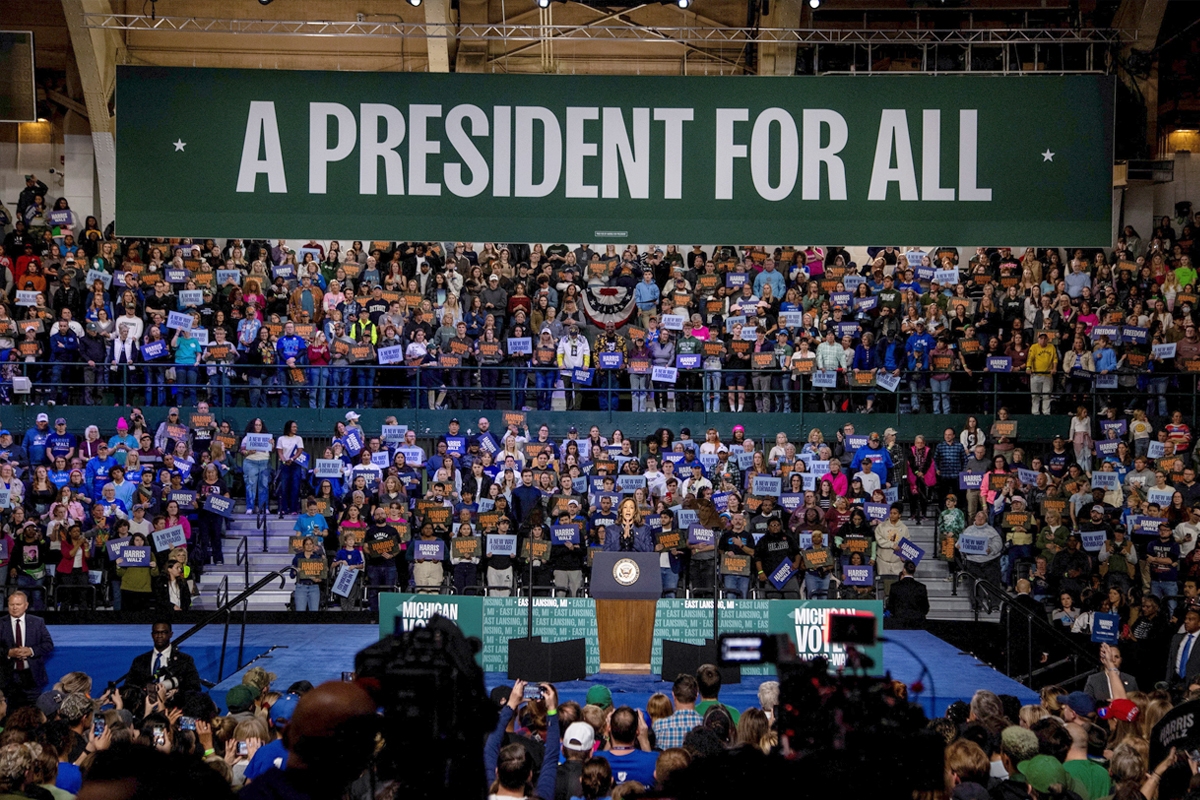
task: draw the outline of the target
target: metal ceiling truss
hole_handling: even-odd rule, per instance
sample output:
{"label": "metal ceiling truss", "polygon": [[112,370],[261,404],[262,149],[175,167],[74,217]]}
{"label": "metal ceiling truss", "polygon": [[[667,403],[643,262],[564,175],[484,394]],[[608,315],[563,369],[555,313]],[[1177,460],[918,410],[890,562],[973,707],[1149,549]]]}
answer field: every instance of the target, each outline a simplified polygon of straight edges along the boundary
{"label": "metal ceiling truss", "polygon": [[667,40],[686,46],[709,44],[781,43],[807,45],[1003,45],[1007,44],[1078,45],[1118,45],[1136,40],[1136,32],[1111,29],[1025,28],[925,29],[719,27],[691,25],[674,26],[627,24],[459,24],[450,26],[420,22],[250,20],[238,19],[91,13],[84,15],[84,27],[107,30],[176,33],[203,33],[306,37],[352,37],[422,39],[452,38],[461,41],[539,42],[550,38],[556,41],[611,41],[662,44]]}

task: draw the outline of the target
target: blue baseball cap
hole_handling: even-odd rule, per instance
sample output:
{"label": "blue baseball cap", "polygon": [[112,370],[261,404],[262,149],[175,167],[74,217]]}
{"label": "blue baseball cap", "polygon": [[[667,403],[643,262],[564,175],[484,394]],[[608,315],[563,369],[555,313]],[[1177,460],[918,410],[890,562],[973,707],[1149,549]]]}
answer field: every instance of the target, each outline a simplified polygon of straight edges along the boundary
{"label": "blue baseball cap", "polygon": [[290,721],[300,700],[299,695],[293,694],[283,694],[270,708],[270,718],[272,722],[277,724],[281,722],[286,723]]}

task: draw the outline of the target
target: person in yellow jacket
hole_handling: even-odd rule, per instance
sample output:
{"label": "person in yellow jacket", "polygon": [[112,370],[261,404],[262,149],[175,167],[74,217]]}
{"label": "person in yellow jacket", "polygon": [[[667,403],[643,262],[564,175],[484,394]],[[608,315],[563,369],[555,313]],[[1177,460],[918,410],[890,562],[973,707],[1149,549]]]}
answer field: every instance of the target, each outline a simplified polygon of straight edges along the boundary
{"label": "person in yellow jacket", "polygon": [[1058,352],[1054,345],[1050,343],[1048,332],[1039,332],[1037,343],[1029,348],[1025,370],[1030,374],[1030,383],[1032,402],[1032,413],[1036,415],[1040,414],[1049,415],[1055,376],[1058,365]]}

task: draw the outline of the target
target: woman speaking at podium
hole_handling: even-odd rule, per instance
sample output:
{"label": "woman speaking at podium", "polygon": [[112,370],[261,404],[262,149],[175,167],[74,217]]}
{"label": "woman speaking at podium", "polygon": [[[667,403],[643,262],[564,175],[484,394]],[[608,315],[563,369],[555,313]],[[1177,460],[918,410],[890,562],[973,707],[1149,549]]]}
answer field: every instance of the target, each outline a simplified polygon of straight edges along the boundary
{"label": "woman speaking at podium", "polygon": [[617,521],[606,528],[603,547],[604,551],[635,552],[651,552],[654,548],[653,538],[648,527],[643,524],[641,512],[633,498],[626,498],[618,506]]}

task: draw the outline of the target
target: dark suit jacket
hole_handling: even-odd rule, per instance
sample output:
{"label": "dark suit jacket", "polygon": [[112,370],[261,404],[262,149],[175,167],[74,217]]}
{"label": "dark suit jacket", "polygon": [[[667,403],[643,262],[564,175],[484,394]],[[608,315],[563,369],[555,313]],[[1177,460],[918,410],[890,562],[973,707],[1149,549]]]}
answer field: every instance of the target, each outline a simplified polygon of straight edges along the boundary
{"label": "dark suit jacket", "polygon": [[[181,692],[190,691],[201,691],[200,678],[192,657],[173,646],[170,658],[164,667],[169,667],[177,682],[176,686]],[[156,680],[152,670],[154,650],[136,656],[133,660],[125,681],[126,685],[142,687]]]}
{"label": "dark suit jacket", "polygon": [[[652,552],[654,548],[654,539],[647,526],[636,526],[632,529],[633,537],[633,552]],[[607,526],[603,550],[607,552],[614,551],[620,551],[620,540],[622,533],[622,526],[617,524]]]}
{"label": "dark suit jacket", "polygon": [[[33,650],[34,655],[27,660],[37,687],[43,687],[49,684],[44,660],[53,652],[54,644],[43,620],[26,612],[23,621],[23,644]],[[2,655],[3,675],[6,685],[11,681],[15,660],[7,658],[7,651],[15,647],[11,616],[6,614],[0,622],[0,655]]]}
{"label": "dark suit jacket", "polygon": [[[1105,672],[1101,671],[1093,674],[1088,677],[1084,691],[1098,701],[1107,701],[1111,699],[1107,676]],[[1120,672],[1119,677],[1127,693],[1138,690],[1138,684],[1134,676],[1124,672]]]}
{"label": "dark suit jacket", "polygon": [[904,577],[893,585],[887,599],[887,608],[892,616],[894,626],[898,628],[919,628],[923,626],[930,608],[927,589],[924,584],[911,577]]}
{"label": "dark suit jacket", "polygon": [[[1177,632],[1172,638],[1165,670],[1167,683],[1177,684],[1181,682],[1178,673],[1175,668],[1176,660],[1186,634]],[[1188,685],[1200,679],[1200,634],[1197,635],[1192,644],[1185,672],[1185,680]]]}

